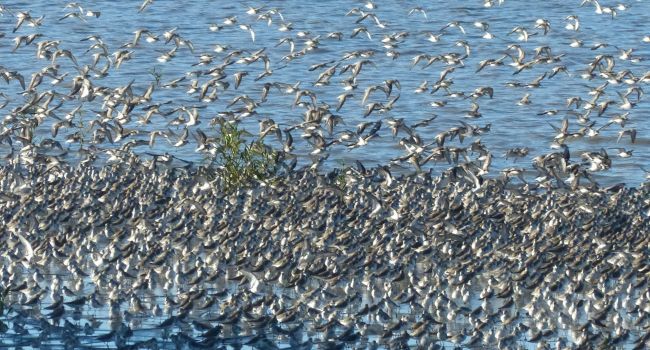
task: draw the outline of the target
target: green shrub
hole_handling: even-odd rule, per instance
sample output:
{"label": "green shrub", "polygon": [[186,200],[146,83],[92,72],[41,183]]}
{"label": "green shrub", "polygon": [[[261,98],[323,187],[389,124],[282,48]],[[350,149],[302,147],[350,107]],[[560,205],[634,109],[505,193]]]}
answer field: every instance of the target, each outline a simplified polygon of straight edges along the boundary
{"label": "green shrub", "polygon": [[231,191],[241,187],[254,180],[266,180],[271,178],[276,172],[276,155],[274,151],[260,139],[258,139],[248,142],[247,139],[253,135],[243,129],[239,128],[237,124],[222,121],[218,123],[220,128],[220,133],[216,140],[216,151],[212,160],[213,164],[217,166],[219,174],[223,181],[223,185],[226,191]]}

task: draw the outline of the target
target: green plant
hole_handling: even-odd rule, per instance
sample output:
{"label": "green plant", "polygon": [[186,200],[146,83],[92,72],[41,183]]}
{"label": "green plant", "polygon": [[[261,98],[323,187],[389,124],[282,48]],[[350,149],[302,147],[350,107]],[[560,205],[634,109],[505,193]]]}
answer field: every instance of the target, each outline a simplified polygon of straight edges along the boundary
{"label": "green plant", "polygon": [[247,138],[253,136],[244,129],[239,128],[237,124],[222,121],[218,123],[220,128],[220,134],[216,139],[216,150],[215,155],[211,162],[219,168],[219,174],[223,180],[223,185],[226,191],[231,191],[245,185],[253,180],[265,180],[270,178],[276,173],[275,152],[259,138],[248,143]]}
{"label": "green plant", "polygon": [[338,171],[334,180],[334,185],[341,190],[345,190],[345,188],[347,185],[347,180],[345,172],[342,167],[341,170]]}

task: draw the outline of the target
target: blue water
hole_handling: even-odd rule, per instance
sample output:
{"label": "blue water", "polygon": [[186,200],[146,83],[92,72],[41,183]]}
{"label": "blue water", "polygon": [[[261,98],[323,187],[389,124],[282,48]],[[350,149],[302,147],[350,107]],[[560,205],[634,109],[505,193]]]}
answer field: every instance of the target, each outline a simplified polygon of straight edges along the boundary
{"label": "blue water", "polygon": [[[390,133],[388,118],[402,118],[409,125],[437,116],[430,124],[416,129],[424,144],[433,142],[435,136],[464,122],[482,127],[491,123],[490,131],[480,136],[446,142],[449,147],[467,147],[479,139],[494,156],[490,174],[497,177],[501,168],[527,167],[526,179],[533,182],[532,158],[553,151],[550,146],[563,119],[567,117],[572,134],[582,128],[574,114],[567,113],[566,98],[577,96],[588,101],[590,89],[605,83],[606,79],[598,74],[590,81],[580,76],[597,55],[611,55],[615,61],[614,73],[628,69],[637,78],[650,71],[650,44],[642,41],[649,34],[650,4],[646,1],[630,1],[614,16],[596,13],[593,3],[580,7],[580,1],[507,1],[489,8],[481,1],[380,1],[375,9],[369,9],[360,1],[268,1],[250,2],[157,0],[139,14],[140,1],[81,1],[84,21],[73,17],[60,20],[66,13],[79,12],[78,8],[64,8],[66,2],[38,1],[3,2],[7,9],[0,18],[0,65],[7,71],[20,73],[29,85],[32,75],[52,63],[36,56],[37,43],[48,40],[59,41],[58,48],[72,51],[79,66],[90,65],[99,49],[87,50],[96,42],[84,39],[92,35],[101,36],[111,60],[111,68],[104,77],[89,76],[93,86],[111,91],[132,82],[133,93],[140,96],[155,79],[153,73],[159,74],[162,84],[185,77],[175,88],[156,87],[151,103],[167,103],[160,108],[166,112],[182,106],[199,106],[200,124],[187,127],[193,135],[199,128],[211,137],[218,133],[210,121],[222,112],[231,111],[242,105],[228,106],[235,97],[245,94],[259,102],[264,83],[300,84],[300,88],[312,90],[320,101],[336,107],[338,95],[345,92],[341,83],[350,73],[338,74],[344,66],[364,58],[340,61],[347,52],[373,50],[372,65],[365,65],[357,80],[357,90],[338,113],[344,122],[334,128],[334,135],[323,134],[328,141],[337,138],[345,131],[354,131],[362,121],[383,121],[377,138],[371,139],[368,145],[351,150],[343,144],[331,146],[325,168],[351,164],[358,159],[368,166],[386,163],[407,153],[399,140],[407,135],[402,131],[395,139]],[[646,178],[640,166],[650,169],[650,107],[644,95],[631,110],[622,110],[620,94],[635,86],[647,90],[647,82],[608,84],[598,102],[615,101],[600,117],[596,108],[589,117],[598,129],[615,116],[630,112],[625,127],[638,130],[634,145],[627,136],[616,142],[622,127],[616,124],[603,129],[598,137],[567,140],[573,162],[581,162],[581,153],[606,149],[612,158],[612,168],[594,175],[603,185],[623,182],[635,187]],[[81,113],[73,120],[82,127],[61,128],[56,138],[67,152],[64,157],[72,162],[80,160],[79,147],[88,148],[96,128],[90,126],[98,111],[106,110],[102,96],[93,100],[57,99],[51,105],[63,104],[54,113],[59,119],[80,106]],[[188,73],[206,70],[222,62],[229,51],[242,50],[242,58],[264,48],[274,74],[255,82],[254,78],[264,71],[262,60],[249,65],[236,62],[225,69],[230,88],[218,90],[218,99],[208,104],[199,100],[198,93],[187,93],[193,79],[201,85],[212,77]],[[463,48],[455,44],[461,39],[470,45],[470,55],[446,77],[454,81],[448,90],[469,95],[477,88],[491,86],[495,96],[476,99],[483,117],[471,119],[464,117],[473,100],[450,97],[444,89],[430,95],[431,86],[448,66],[441,62],[411,66],[415,55],[465,54]],[[304,122],[304,107],[292,107],[295,94],[285,94],[272,87],[267,101],[259,104],[256,115],[240,119],[244,128],[257,135],[261,118],[271,118],[284,129]],[[118,148],[127,140],[149,140],[150,131],[182,133],[183,126],[169,125],[179,112],[163,117],[156,114],[146,126],[136,123],[145,113],[145,103],[135,108],[123,127],[140,131],[115,145],[106,142],[93,145],[105,159],[107,150]],[[29,122],[29,116],[12,117],[11,111],[26,103],[19,83],[0,81],[0,90],[10,101],[1,111],[0,133],[10,136],[17,156],[25,145],[17,139],[16,127]],[[559,62],[537,65],[514,76],[510,58],[503,59],[504,65],[477,71],[480,61],[517,53],[507,49],[510,44],[519,44],[526,53],[525,63],[531,60],[537,47],[548,46],[554,56],[562,55]],[[360,103],[365,89],[389,79],[399,80],[401,88],[394,88],[392,96],[401,96],[391,111],[363,116],[365,107]],[[193,136],[189,136],[187,146],[175,147],[161,137],[152,149],[145,145],[132,148],[139,155],[168,152],[188,161],[203,162]],[[59,85],[52,85],[49,76],[35,89],[40,93],[51,89],[67,95],[78,72],[68,58],[58,57],[58,75],[68,74]],[[92,319],[105,323],[81,342],[106,345],[95,338],[115,327],[107,306],[84,316],[80,326]],[[166,43],[162,33],[175,29],[175,33],[192,42],[194,52],[182,45],[170,61],[162,63],[157,58],[175,47],[174,41]],[[136,317],[132,323],[138,340],[146,340],[165,317],[154,318]],[[276,45],[287,36],[295,41],[295,51],[301,51],[307,39],[318,37],[319,47],[291,61],[282,58],[290,54],[289,44]],[[330,61],[341,62],[329,85],[313,86],[326,67],[310,71],[309,66]],[[544,78],[538,88],[506,86],[507,81],[527,84],[558,65],[566,65],[567,72]],[[292,131],[301,164],[309,164],[312,147],[301,138],[302,130]],[[392,60],[381,41],[385,36],[401,32],[408,33],[394,49],[400,56]],[[43,119],[35,129],[34,144],[51,137],[51,125],[57,121],[53,116]],[[41,26],[30,28],[28,21],[12,34],[18,11],[28,11],[32,18],[44,16]],[[140,28],[149,30],[159,41],[148,43],[144,34],[137,46],[123,48]],[[427,41],[427,31],[436,34],[451,21],[459,21],[466,34],[453,27],[447,28],[438,43]],[[246,13],[248,6],[264,6],[260,14],[276,8],[271,23]],[[357,24],[358,15],[346,15],[353,7],[376,15],[383,29],[370,17]],[[528,155],[520,159],[505,158],[505,151],[517,147],[529,147]],[[28,46],[22,44],[14,51],[14,37],[42,33]],[[578,32],[566,29],[568,15],[577,15],[581,23]],[[132,57],[117,68],[114,52],[129,50]],[[516,33],[508,34],[519,25],[532,34],[527,42],[519,40]],[[487,39],[474,22],[486,22],[494,39]],[[424,166],[438,173],[451,165],[444,161]],[[537,19],[549,20],[551,27],[547,34],[535,26]],[[84,143],[65,143],[66,137],[81,131]],[[215,56],[211,65],[196,65],[202,53]],[[382,92],[375,91],[366,102],[388,102]],[[617,157],[615,147],[634,150],[631,158]],[[233,73],[249,72],[236,90]],[[144,302],[163,303],[162,293],[153,293]],[[620,58],[622,49],[633,49],[634,61]],[[351,38],[353,30],[366,25],[371,37],[363,33]],[[57,346],[62,344],[41,344],[36,337],[25,346]],[[22,344],[22,337],[4,339],[2,344]],[[516,103],[529,92],[531,104],[521,106]],[[9,154],[10,148],[6,141],[0,144],[0,155]],[[330,32],[342,32],[343,40],[327,39]],[[427,80],[428,91],[416,94],[415,89]],[[418,12],[408,15],[416,5],[426,10],[427,18]],[[292,31],[279,31],[279,24],[291,22]],[[561,111],[555,116],[538,115],[553,108]],[[249,24],[255,33],[254,43],[249,32],[239,28]],[[87,10],[100,11],[99,18],[84,16]],[[223,20],[235,15],[238,23],[228,26]],[[28,323],[28,329],[35,335],[40,325]],[[216,44],[230,47],[224,52],[214,52]],[[445,107],[431,107],[433,101],[447,101]],[[570,47],[573,38],[583,42],[583,47]],[[98,69],[105,67],[107,58],[99,58]],[[596,43],[608,43],[607,47],[591,50]],[[404,162],[402,171],[412,171],[414,167]],[[280,148],[273,135],[265,140]],[[609,1],[600,4],[616,8],[618,3]],[[468,150],[468,157],[474,161],[479,155]],[[223,26],[219,31],[210,31],[211,24]],[[225,279],[218,289],[227,287]],[[629,97],[637,103],[635,93]]]}
{"label": "blue water", "polygon": [[[140,145],[133,150],[147,158],[146,152],[169,152],[183,159],[200,162],[205,158],[197,151],[193,135],[198,127],[211,137],[218,131],[209,122],[219,113],[243,106],[226,107],[235,97],[245,94],[259,102],[263,83],[286,83],[314,91],[318,100],[336,108],[338,95],[344,92],[341,82],[350,72],[340,75],[341,68],[362,58],[343,61],[327,86],[312,85],[326,68],[308,71],[312,64],[341,60],[344,54],[359,50],[373,50],[372,65],[365,65],[357,80],[358,87],[338,113],[344,122],[334,128],[334,135],[323,134],[327,140],[338,138],[343,131],[354,131],[359,122],[383,120],[382,129],[366,146],[350,150],[343,144],[331,146],[325,167],[346,165],[358,160],[369,166],[408,154],[398,141],[406,135],[403,131],[394,139],[386,119],[402,117],[408,126],[437,115],[437,119],[415,131],[427,145],[437,134],[465,122],[479,126],[491,125],[491,131],[480,136],[480,140],[494,156],[490,174],[498,177],[500,169],[513,166],[531,169],[532,158],[554,151],[550,147],[556,133],[550,124],[560,127],[564,118],[569,119],[569,133],[582,129],[575,115],[566,112],[566,99],[575,96],[590,100],[589,89],[603,84],[606,79],[598,75],[589,81],[580,76],[597,54],[614,56],[614,74],[628,68],[636,78],[649,71],[650,44],[642,41],[647,32],[650,7],[647,1],[630,1],[614,16],[596,13],[593,3],[580,7],[580,1],[509,1],[486,8],[483,1],[377,1],[375,10],[366,8],[364,2],[322,1],[317,4],[303,1],[225,2],[157,0],[139,14],[140,1],[96,1],[80,3],[84,11],[101,11],[100,17],[69,18],[58,20],[67,13],[80,11],[76,8],[64,8],[65,2],[37,1],[5,3],[10,12],[28,11],[32,18],[45,16],[40,27],[29,27],[27,22],[12,35],[16,17],[7,11],[0,19],[2,67],[23,74],[28,85],[32,75],[51,63],[35,56],[37,42],[59,40],[59,48],[71,50],[80,66],[91,64],[98,49],[87,51],[94,41],[81,41],[91,35],[100,35],[113,62],[106,77],[89,76],[94,86],[114,89],[132,82],[133,93],[141,95],[154,79],[152,71],[160,72],[162,84],[185,77],[175,88],[155,88],[152,103],[171,102],[160,109],[167,112],[184,105],[200,105],[200,124],[190,127],[189,145],[175,147],[160,137],[153,149]],[[623,182],[635,186],[644,181],[645,174],[638,166],[650,167],[649,106],[644,95],[631,110],[622,110],[620,94],[635,86],[645,89],[646,82],[624,83],[608,85],[598,103],[612,99],[614,103],[599,117],[597,107],[589,117],[598,129],[616,115],[630,112],[625,127],[638,130],[635,145],[626,136],[616,143],[621,126],[615,124],[603,129],[597,137],[567,140],[573,162],[580,162],[581,153],[605,148],[612,158],[612,169],[595,175],[604,184]],[[188,72],[208,69],[222,62],[228,52],[243,49],[242,58],[261,48],[268,55],[273,74],[256,82],[254,78],[264,70],[262,60],[251,64],[235,63],[225,69],[230,88],[218,92],[218,100],[208,103],[199,101],[198,92],[187,94],[191,81],[197,77]],[[438,55],[450,53],[464,54],[464,49],[456,44],[461,39],[470,45],[470,55],[446,78],[454,81],[448,91],[470,94],[479,87],[492,86],[495,98],[479,97],[481,119],[465,118],[472,99],[448,97],[446,91],[414,93],[425,79],[430,87],[448,65],[439,61],[424,69],[424,61],[412,68],[412,58],[420,54]],[[267,101],[257,107],[257,115],[242,118],[242,125],[256,135],[262,118],[271,118],[283,129],[303,122],[305,109],[292,106],[295,94],[284,94],[272,87]],[[533,59],[537,47],[548,46],[553,56],[562,55],[559,62],[539,64],[516,75],[508,57],[502,66],[488,67],[476,73],[480,60],[501,58],[511,44],[519,44],[526,53],[525,63]],[[391,97],[401,96],[391,111],[363,117],[365,106],[360,105],[365,88],[388,79],[399,79],[401,90],[395,88]],[[164,118],[156,114],[146,126],[135,124],[145,113],[146,102],[130,112],[131,120],[122,126],[141,131],[125,140],[148,140],[151,130],[182,132],[183,126],[168,125],[178,112]],[[56,114],[60,119],[82,103],[80,118],[85,147],[92,138],[90,123],[104,107],[100,96],[93,101],[65,100]],[[59,74],[69,73],[59,85],[51,85],[47,76],[37,90],[70,93],[73,77],[80,74],[66,57],[58,57]],[[166,44],[162,33],[176,28],[176,33],[193,44],[194,52],[182,45],[171,60],[163,64],[156,59],[176,46],[173,41]],[[1,89],[11,101],[3,110],[3,117],[25,102],[17,80],[0,84]],[[303,48],[307,38],[319,37],[319,47],[291,61],[282,60],[291,52],[288,43],[277,45],[282,38],[293,38],[296,52]],[[568,71],[542,80],[539,88],[509,87],[505,83],[514,81],[526,84],[558,65],[565,65]],[[396,59],[387,56],[381,41],[386,34],[409,33],[393,50],[400,53]],[[300,137],[302,131],[294,129],[295,151],[302,163],[309,164],[312,147]],[[79,144],[63,142],[78,128],[62,128],[56,138],[68,148],[67,159],[78,159]],[[147,29],[160,40],[149,44],[144,34],[136,47],[119,48],[132,40],[137,29]],[[34,143],[49,137],[54,117],[47,117],[36,129]],[[426,32],[438,33],[450,21],[459,21],[466,34],[451,26],[436,43],[428,41]],[[15,35],[43,34],[27,47],[23,44],[13,53]],[[516,147],[529,147],[529,154],[521,159],[505,159],[506,150]],[[346,15],[353,7],[376,15],[383,29],[370,17],[357,24],[358,15]],[[113,53],[127,49],[133,56],[117,69]],[[509,34],[517,25],[525,28],[532,35],[527,42],[518,40],[518,33]],[[578,15],[580,23],[578,32],[566,29],[568,15]],[[479,137],[447,142],[450,147],[467,147]],[[486,22],[494,39],[485,39],[475,22]],[[634,150],[631,158],[619,158],[613,146]],[[202,53],[215,56],[211,64],[194,66]],[[537,19],[547,19],[551,27],[547,34],[535,27]],[[619,58],[622,49],[632,49],[637,62]],[[366,102],[388,102],[382,91],[377,91]],[[233,73],[249,72],[235,91]],[[365,25],[372,37],[362,33],[351,39],[352,30]],[[257,16],[275,8],[270,25]],[[257,15],[246,14],[247,6],[265,6]],[[520,106],[515,103],[529,92],[531,104]],[[105,143],[94,145],[101,151],[122,145]],[[432,166],[436,173],[450,166],[444,161]],[[254,43],[249,33],[239,27],[248,24],[256,34]],[[342,32],[343,40],[327,39],[330,32]],[[417,11],[409,15],[410,9],[418,6],[426,10],[427,18]],[[556,116],[537,115],[551,109],[561,110]],[[279,31],[280,23],[291,23],[292,31]],[[581,40],[584,46],[576,48],[568,46],[573,39]],[[225,25],[224,19],[236,15],[236,25]],[[216,44],[230,47],[223,53],[214,52]],[[445,100],[446,106],[434,109],[430,103]],[[592,51],[593,44],[606,42],[609,46]],[[213,77],[203,75],[198,77],[199,86]],[[16,123],[5,119],[4,130],[12,128]],[[607,1],[600,5],[616,8],[618,3]],[[105,66],[106,58],[99,58],[98,70]],[[536,175],[532,170],[525,176],[532,182]],[[403,162],[404,171],[413,171],[413,166]],[[209,30],[212,23],[223,27],[217,31]],[[4,155],[10,151],[5,143],[0,148]],[[273,136],[266,141],[280,147]],[[570,107],[581,114],[586,109]],[[298,37],[301,31],[309,33],[303,38]],[[13,142],[18,152],[22,143]],[[468,152],[471,160],[479,155]]]}

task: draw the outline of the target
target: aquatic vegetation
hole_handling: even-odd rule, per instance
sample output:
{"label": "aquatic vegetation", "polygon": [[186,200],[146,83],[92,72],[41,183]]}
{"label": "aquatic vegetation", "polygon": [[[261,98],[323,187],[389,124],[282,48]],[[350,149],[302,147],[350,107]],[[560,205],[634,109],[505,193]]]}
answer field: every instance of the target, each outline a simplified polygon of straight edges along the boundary
{"label": "aquatic vegetation", "polygon": [[276,172],[275,151],[265,144],[263,139],[248,140],[252,135],[244,129],[239,127],[236,123],[231,123],[222,121],[218,123],[220,130],[219,136],[216,139],[216,146],[214,154],[212,158],[212,165],[216,166],[216,171],[222,181],[223,186],[226,191],[231,191],[247,184],[254,180],[267,180],[273,177]]}
{"label": "aquatic vegetation", "polygon": [[338,188],[342,190],[346,188],[347,183],[345,175],[345,173],[339,169],[340,170],[336,173],[336,177],[334,181],[334,185]]}
{"label": "aquatic vegetation", "polygon": [[454,1],[407,8],[405,4],[364,0],[358,3],[285,1],[275,4],[238,2],[186,3],[140,0],[141,6],[126,1],[55,4],[47,0],[0,5],[1,38],[11,45],[2,45],[0,111],[0,236],[0,348],[91,349],[424,349],[481,348],[515,349],[650,348],[650,234],[650,172],[641,166],[650,163],[647,85],[650,81],[647,29],[637,23],[650,11],[650,1],[612,7],[594,0],[533,2],[496,0]]}

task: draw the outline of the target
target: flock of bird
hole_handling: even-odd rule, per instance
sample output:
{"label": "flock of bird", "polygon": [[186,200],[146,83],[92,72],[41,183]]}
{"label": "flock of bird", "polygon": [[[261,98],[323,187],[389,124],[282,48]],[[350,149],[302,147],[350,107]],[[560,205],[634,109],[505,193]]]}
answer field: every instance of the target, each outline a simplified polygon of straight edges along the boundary
{"label": "flock of bird", "polygon": [[[11,33],[0,32],[0,43],[15,35],[7,55],[35,54],[35,62],[44,64],[29,75],[2,62],[0,75],[7,84],[0,107],[5,115],[0,123],[0,240],[2,247],[0,281],[5,292],[5,315],[0,315],[0,346],[82,348],[255,348],[259,349],[418,348],[647,348],[650,344],[649,242],[650,192],[647,182],[634,189],[623,184],[601,185],[618,160],[641,158],[648,141],[643,132],[644,85],[650,82],[650,71],[641,72],[646,57],[601,41],[588,47],[578,34],[585,30],[577,14],[567,14],[562,26],[543,17],[500,34],[497,23],[457,20],[435,28],[431,8],[394,8],[410,21],[427,24],[429,31],[400,30],[379,14],[380,3],[365,1],[341,14],[354,30],[312,33],[291,22],[283,9],[269,6],[246,7],[205,27],[201,38],[192,38],[179,27],[160,32],[140,27],[129,41],[120,43],[92,29],[103,13],[82,3],[67,3],[58,17],[0,4],[0,20],[12,19]],[[210,161],[219,153],[220,128],[225,122],[260,131],[250,139],[262,140],[275,155],[278,176],[258,180],[233,192],[225,191],[218,170]],[[523,93],[510,107],[538,119],[534,130],[551,144],[551,152],[539,151],[522,136],[500,154],[490,151],[489,135],[515,126],[517,121],[479,123],[506,88]],[[537,109],[536,91],[557,80],[586,90],[568,97],[563,108]],[[576,12],[593,11],[607,24],[635,8],[586,0],[576,4]],[[40,29],[50,22],[85,33],[79,44]],[[205,39],[238,32],[239,45],[210,42],[211,52],[203,51]],[[359,155],[353,166],[334,168],[326,161],[342,154]],[[499,56],[483,57],[482,41],[504,42]],[[544,39],[559,31],[571,37],[565,47],[550,47]],[[398,155],[375,167],[364,167],[364,153],[370,158],[392,152]],[[594,58],[580,67],[569,50],[593,51]],[[158,2],[147,0],[130,15],[144,19]],[[496,12],[510,2],[484,0],[476,8]],[[169,78],[178,61],[189,62],[190,70]],[[458,74],[469,69],[475,78],[468,89]],[[495,76],[532,77],[492,85]],[[282,80],[289,70],[299,70],[302,81]],[[411,77],[409,81],[390,76],[404,67]],[[342,52],[341,42],[354,41],[359,49]],[[402,49],[409,40],[422,50]],[[268,43],[269,31],[284,37]],[[650,43],[650,36],[637,38],[640,45]],[[155,53],[153,63],[138,57]],[[532,159],[531,167],[514,166]]]}
{"label": "flock of bird", "polygon": [[[230,16],[203,29],[208,33],[248,32],[250,36],[237,37],[240,46],[210,42],[212,52],[201,51],[177,26],[158,34],[144,27],[134,31],[133,38],[115,49],[98,33],[81,38],[83,53],[66,47],[68,43],[38,31],[50,18],[2,6],[1,15],[15,17],[12,55],[35,51],[36,61],[46,65],[27,76],[11,67],[0,66],[0,74],[13,93],[2,93],[2,108],[11,111],[3,119],[0,142],[4,164],[44,162],[54,167],[63,162],[79,163],[112,160],[117,153],[131,152],[146,158],[169,159],[182,164],[198,165],[215,155],[220,122],[237,123],[249,129],[259,123],[259,137],[280,151],[278,160],[320,168],[331,154],[344,158],[376,160],[391,153],[390,166],[399,169],[460,167],[471,176],[523,174],[534,179],[535,186],[577,186],[581,180],[595,182],[594,175],[611,168],[615,157],[647,160],[647,156],[628,148],[636,143],[648,144],[635,123],[635,109],[643,105],[644,87],[650,80],[650,71],[641,71],[645,59],[630,48],[611,54],[610,43],[596,42],[588,49],[578,35],[582,29],[578,15],[567,15],[565,28],[553,27],[548,19],[538,18],[531,26],[519,25],[504,35],[494,35],[488,22],[449,22],[437,31],[391,31],[391,25],[376,15],[377,5],[371,1],[347,11],[345,18],[355,26],[351,33],[336,31],[318,34],[296,29],[279,8],[251,7],[242,16]],[[501,154],[493,153],[482,139],[490,139],[493,116],[487,124],[478,122],[485,113],[499,113],[480,107],[499,99],[505,89],[524,90],[512,116],[525,113],[539,119],[533,129],[551,144],[551,148],[563,149],[562,155],[514,143]],[[566,49],[594,51],[593,59],[581,67],[569,59],[571,52],[544,44],[531,50],[529,42],[552,35],[556,30],[575,34]],[[535,106],[535,91],[556,81],[573,86],[579,84],[562,109],[550,103],[546,110]],[[92,21],[101,18],[101,13],[77,2],[65,5],[59,26],[72,21],[92,34]],[[400,69],[399,61],[409,68],[410,84],[417,75],[430,76],[411,91],[398,79],[385,75]],[[604,7],[596,1],[583,1],[580,10],[593,6],[603,19],[614,21],[618,13],[628,10],[628,6]],[[504,42],[498,57],[481,57],[476,40]],[[266,22],[269,31],[286,34],[271,47],[258,45],[267,33],[256,33],[259,21]],[[336,55],[331,52],[347,40],[367,43],[368,47]],[[471,85],[469,91],[458,89],[457,72],[475,69]],[[530,81],[508,80],[503,87],[487,84],[495,75],[532,76]],[[429,45],[406,60],[399,49],[410,41]],[[417,6],[404,12],[412,20],[430,21],[426,9]],[[190,70],[168,78],[165,67],[183,66],[179,61],[191,62]],[[282,81],[283,73],[293,70],[306,78],[313,74],[313,81]],[[532,167],[512,167],[518,158],[532,159]],[[139,53],[159,55],[152,64],[149,55],[136,65]],[[372,81],[385,66],[388,70],[379,82]],[[139,15],[144,17],[152,4],[146,1]],[[430,110],[422,118],[412,117],[422,108]],[[318,62],[307,67],[301,63],[309,57]],[[450,51],[445,51],[444,41],[454,42]],[[487,0],[485,7],[504,6]],[[467,25],[481,32],[471,36]],[[497,130],[507,138],[509,130]],[[648,35],[638,41],[650,42]],[[429,72],[441,65],[439,73]],[[500,165],[494,172],[492,161]],[[377,57],[384,51],[388,58]]]}
{"label": "flock of bird", "polygon": [[129,155],[120,162],[100,169],[89,165],[63,166],[62,178],[46,172],[37,175],[4,168],[0,174],[3,254],[2,281],[9,291],[1,345],[78,348],[179,348],[183,349],[244,348],[266,349],[419,348],[581,349],[631,347],[643,349],[650,345],[649,241],[650,187],[595,189],[584,191],[536,191],[512,185],[505,179],[489,179],[479,188],[450,170],[437,178],[428,173],[393,176],[387,167],[365,169],[361,166],[321,175],[308,169],[291,172],[280,180],[226,194],[209,172],[176,168],[155,172]]}

